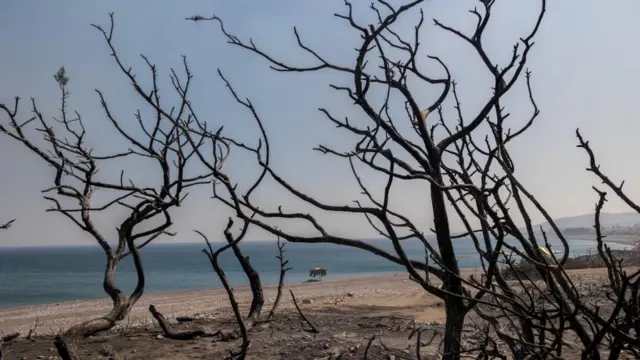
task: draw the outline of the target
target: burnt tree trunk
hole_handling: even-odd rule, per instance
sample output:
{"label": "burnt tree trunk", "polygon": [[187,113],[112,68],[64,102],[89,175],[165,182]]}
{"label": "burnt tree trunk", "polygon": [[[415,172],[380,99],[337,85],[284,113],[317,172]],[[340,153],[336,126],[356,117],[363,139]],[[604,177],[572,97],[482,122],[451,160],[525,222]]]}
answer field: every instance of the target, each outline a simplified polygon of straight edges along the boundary
{"label": "burnt tree trunk", "polygon": [[456,297],[451,300],[449,299],[445,299],[445,307],[446,319],[442,359],[461,359],[461,339],[465,316],[465,310],[461,299]]}
{"label": "burnt tree trunk", "polygon": [[162,314],[157,310],[153,304],[149,305],[149,310],[152,315],[158,322],[160,326],[163,331],[165,337],[174,340],[190,340],[198,337],[202,337],[207,335],[205,331],[201,329],[192,330],[186,331],[175,331],[170,324]]}
{"label": "burnt tree trunk", "polygon": [[444,299],[446,320],[445,327],[445,332],[443,342],[443,355],[442,359],[449,360],[457,360],[461,358],[461,348],[462,340],[461,340],[464,322],[466,314],[466,310],[462,300],[459,296],[446,295]]}
{"label": "burnt tree trunk", "polygon": [[54,343],[60,357],[64,360],[80,360],[84,359],[78,354],[78,346],[80,342],[90,336],[100,332],[109,330],[115,326],[117,322],[123,320],[128,314],[133,304],[123,296],[119,296],[110,312],[106,315],[102,317],[90,320],[74,326],[70,328],[62,334],[56,336]]}
{"label": "burnt tree trunk", "polygon": [[232,248],[235,255],[247,277],[250,283],[250,287],[252,292],[252,300],[250,310],[246,318],[252,322],[258,321],[264,304],[264,295],[259,274],[250,263],[249,256],[245,257],[237,244],[228,239],[229,243],[232,244]]}
{"label": "burnt tree trunk", "polygon": [[[442,260],[442,264],[446,269],[443,280],[443,289],[451,295],[446,295],[444,299],[446,315],[446,319],[443,349],[443,360],[460,360],[461,338],[466,311],[462,297],[463,296],[462,283],[459,277],[459,269],[452,241],[444,194],[438,186],[431,184],[431,197],[434,221],[438,246]],[[442,183],[442,178],[439,166],[434,166],[433,174],[436,182]],[[431,164],[439,164],[440,159],[436,159]]]}
{"label": "burnt tree trunk", "polygon": [[224,234],[228,241],[227,245],[223,246],[214,252],[209,240],[201,233],[206,242],[208,249],[202,249],[209,259],[213,269],[218,276],[226,292],[235,317],[238,324],[242,340],[242,345],[239,352],[237,354],[233,354],[232,357],[237,360],[244,360],[251,342],[250,340],[248,332],[253,323],[247,324],[244,320],[240,312],[238,303],[235,297],[233,289],[230,284],[223,269],[220,266],[218,262],[218,256],[230,247],[236,248],[238,242],[243,238],[241,237],[234,240],[229,230],[234,222],[230,219]]}
{"label": "burnt tree trunk", "polygon": [[54,344],[62,360],[83,360],[78,351],[78,344],[88,337],[98,333],[112,329],[118,322],[124,320],[143,293],[145,282],[144,272],[141,259],[138,251],[133,243],[133,239],[129,237],[127,243],[135,265],[137,276],[137,285],[133,292],[128,296],[122,294],[115,284],[116,269],[121,259],[121,251],[108,254],[103,283],[103,287],[105,291],[111,298],[113,302],[113,307],[111,311],[104,316],[81,323],[71,327],[63,333],[56,336]]}
{"label": "burnt tree trunk", "polygon": [[278,238],[278,242],[277,244],[279,252],[278,258],[280,263],[280,272],[278,285],[277,292],[273,305],[270,311],[268,316],[268,320],[273,320],[275,316],[275,312],[279,305],[282,296],[282,292],[284,285],[285,273],[293,268],[287,266],[289,260],[284,260],[284,245],[286,244],[280,242],[280,238]]}
{"label": "burnt tree trunk", "polygon": [[282,292],[284,284],[284,272],[281,272],[276,296],[272,307],[268,315],[268,320],[271,320],[275,318],[275,312],[277,309],[279,305],[282,296]]}
{"label": "burnt tree trunk", "polygon": [[12,341],[20,336],[20,333],[11,333],[11,334],[0,336],[0,360],[4,360],[4,351],[3,347],[5,342],[9,342]]}

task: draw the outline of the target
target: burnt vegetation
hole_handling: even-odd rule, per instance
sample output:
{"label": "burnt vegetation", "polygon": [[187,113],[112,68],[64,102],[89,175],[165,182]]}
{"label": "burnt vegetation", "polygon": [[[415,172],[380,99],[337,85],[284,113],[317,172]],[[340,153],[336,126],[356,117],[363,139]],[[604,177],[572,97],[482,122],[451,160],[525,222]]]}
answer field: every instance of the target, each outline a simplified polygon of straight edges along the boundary
{"label": "burnt vegetation", "polygon": [[[70,110],[69,78],[63,66],[53,77],[60,89],[61,106],[59,116],[49,118],[39,111],[35,98],[30,101],[30,114],[20,112],[21,101],[17,97],[12,107],[0,103],[0,108],[9,119],[9,124],[0,125],[0,131],[30,151],[53,169],[51,187],[43,190],[44,197],[54,205],[48,211],[61,214],[93,238],[105,253],[103,289],[112,301],[113,306],[111,311],[94,319],[71,327],[56,337],[55,344],[62,359],[79,359],[78,344],[81,340],[110,329],[125,318],[144,292],[145,276],[141,252],[144,247],[159,237],[173,235],[169,230],[172,224],[171,210],[181,204],[191,186],[210,183],[208,172],[193,174],[189,165],[195,158],[195,152],[184,136],[184,129],[169,121],[158,112],[156,118],[143,118],[138,111],[136,118],[141,131],[129,132],[113,114],[106,97],[96,88],[96,96],[104,110],[105,118],[122,138],[130,144],[129,149],[109,149],[102,154],[86,145],[86,132],[81,114]],[[160,170],[156,179],[145,179],[143,184],[127,178],[124,170],[119,171],[119,176],[109,178],[98,173],[102,165],[112,170],[131,158],[140,163],[149,163]],[[118,288],[115,279],[119,262],[131,256],[137,275],[137,283],[132,293],[126,294]],[[115,231],[100,229],[93,218],[116,207],[122,219]],[[156,94],[154,101],[160,101]]]}
{"label": "burnt vegetation", "polygon": [[[261,351],[283,358],[316,358],[332,350],[330,334],[332,328],[358,329],[365,338],[348,342],[328,358],[384,359],[388,358],[497,359],[611,359],[640,357],[640,274],[624,253],[609,250],[600,229],[600,215],[610,192],[640,214],[640,206],[626,195],[622,185],[606,176],[587,140],[576,130],[577,147],[586,154],[587,169],[602,185],[594,189],[597,250],[583,265],[605,267],[607,276],[596,284],[577,281],[566,273],[578,260],[569,258],[569,243],[544,207],[519,179],[508,148],[533,126],[540,113],[535,100],[532,72],[527,68],[527,60],[546,13],[546,0],[541,0],[530,30],[513,46],[510,61],[499,65],[485,51],[483,34],[491,20],[494,1],[482,1],[470,13],[477,22],[469,34],[433,19],[435,30],[454,35],[462,46],[469,46],[493,81],[489,93],[472,117],[462,105],[454,75],[443,60],[422,50],[420,37],[427,29],[421,0],[399,6],[380,0],[370,6],[378,22],[365,25],[354,18],[351,3],[345,2],[345,13],[336,14],[337,21],[346,21],[362,40],[352,60],[337,64],[315,50],[294,30],[298,48],[315,59],[315,64],[302,66],[283,62],[251,40],[241,40],[219,17],[194,16],[187,19],[216,27],[232,45],[264,60],[274,71],[299,74],[326,72],[343,76],[351,85],[329,85],[361,111],[358,119],[348,119],[325,108],[318,109],[329,122],[355,139],[346,151],[319,144],[315,150],[349,164],[361,192],[342,204],[329,204],[300,190],[272,166],[269,130],[256,107],[218,71],[231,96],[259,128],[260,139],[235,139],[198,117],[188,97],[193,75],[184,57],[182,75],[172,69],[171,82],[181,101],[171,105],[160,102],[157,67],[144,57],[154,82],[146,88],[116,52],[113,13],[108,28],[95,26],[104,39],[117,66],[139,96],[140,102],[154,110],[154,118],[136,115],[141,131],[129,133],[112,113],[104,94],[95,90],[107,120],[131,148],[100,155],[86,145],[82,116],[69,110],[69,79],[63,67],[55,76],[61,92],[61,113],[51,121],[39,111],[35,99],[30,102],[32,116],[22,115],[18,97],[12,106],[0,104],[7,121],[0,130],[54,169],[51,188],[42,191],[53,206],[49,211],[60,213],[90,235],[105,252],[104,291],[113,301],[112,312],[72,327],[55,338],[55,346],[62,359],[78,359],[81,341],[110,329],[124,319],[144,291],[143,247],[160,236],[170,236],[171,210],[183,202],[189,187],[213,185],[213,199],[231,209],[234,215],[221,235],[200,233],[206,246],[203,251],[228,295],[234,319],[216,325],[217,331],[173,326],[153,305],[149,308],[166,338],[187,342],[206,337],[221,345],[209,354],[236,359],[258,358]],[[289,267],[280,239],[298,243],[328,243],[357,248],[403,266],[409,278],[444,304],[445,324],[420,324],[410,319],[368,319],[341,313],[338,308],[310,313],[300,307],[294,293],[289,291],[297,312],[277,312]],[[394,251],[386,251],[362,240],[331,234],[315,216],[271,204],[262,204],[252,195],[268,180],[318,211],[364,217],[375,231],[391,243]],[[260,277],[240,248],[250,227],[256,227],[278,238],[280,273],[276,299],[266,317],[262,312],[265,300]],[[392,190],[410,182],[427,187],[434,225],[428,231],[411,221],[409,215],[392,206]],[[162,175],[147,185],[136,184],[122,173],[116,182],[98,176],[100,165],[132,157],[155,164]],[[248,313],[244,314],[218,258],[224,251],[232,252],[249,280],[252,298]],[[481,265],[480,274],[463,277],[453,243],[464,236],[474,243]],[[224,166],[234,151],[253,154],[259,174],[255,179],[233,179]],[[114,278],[119,262],[130,255],[137,269],[138,283],[131,295],[119,291]],[[505,97],[517,86],[526,89],[531,111],[527,118],[511,118]],[[112,234],[97,228],[92,217],[113,207],[123,208],[122,222]],[[533,213],[544,216],[562,247],[558,253],[552,252],[548,234],[533,227]],[[384,344],[379,332],[361,330],[372,328],[403,335],[411,351]],[[418,239],[424,246],[424,261],[410,259],[402,242],[407,239]],[[418,16],[411,37],[395,30],[409,13]],[[317,231],[314,236],[299,236],[288,223],[305,222]],[[416,95],[418,83],[438,90],[429,104]],[[450,226],[454,218],[460,219],[467,231],[454,234]],[[385,179],[382,189],[372,189],[363,178]],[[216,249],[208,237],[224,235],[225,243]],[[107,196],[95,199],[96,190],[102,190]],[[436,65],[441,76],[432,75]]]}

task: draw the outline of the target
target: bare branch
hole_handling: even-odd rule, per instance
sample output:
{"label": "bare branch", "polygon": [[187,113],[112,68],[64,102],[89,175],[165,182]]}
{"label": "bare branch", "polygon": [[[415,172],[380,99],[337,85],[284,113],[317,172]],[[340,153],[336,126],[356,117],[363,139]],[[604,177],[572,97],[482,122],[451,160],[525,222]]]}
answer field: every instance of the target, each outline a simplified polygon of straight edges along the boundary
{"label": "bare branch", "polygon": [[298,313],[303,320],[309,325],[311,329],[310,332],[315,333],[319,333],[319,332],[316,327],[312,324],[304,314],[300,308],[293,292],[291,289],[289,289],[291,296],[293,302]]}
{"label": "bare branch", "polygon": [[15,219],[12,219],[5,223],[0,225],[0,229],[6,230],[4,229],[9,229],[15,221]]}
{"label": "bare branch", "polygon": [[285,243],[281,242],[280,237],[277,240],[278,253],[280,254],[275,257],[279,260],[280,269],[279,278],[276,296],[274,302],[270,311],[268,315],[268,320],[273,320],[275,316],[275,312],[279,305],[284,285],[284,279],[287,271],[291,270],[293,267],[287,267],[289,260],[285,260],[284,255],[284,251]]}

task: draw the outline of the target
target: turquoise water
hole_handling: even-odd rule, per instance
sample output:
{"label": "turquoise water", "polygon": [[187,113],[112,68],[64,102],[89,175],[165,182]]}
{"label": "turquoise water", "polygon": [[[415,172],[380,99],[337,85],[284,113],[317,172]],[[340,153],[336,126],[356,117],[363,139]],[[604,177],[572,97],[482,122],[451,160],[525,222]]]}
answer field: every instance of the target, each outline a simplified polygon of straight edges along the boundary
{"label": "turquoise water", "polygon": [[[53,303],[71,300],[99,298],[105,298],[101,283],[103,275],[104,255],[97,246],[75,247],[0,248],[0,308],[32,304]],[[166,292],[220,287],[220,283],[202,250],[204,244],[155,244],[144,249],[142,253],[147,279],[146,292]],[[328,278],[359,276],[403,271],[402,267],[364,251],[330,244],[303,244],[287,243],[285,255],[293,269],[287,273],[287,282],[300,282],[307,279],[310,268],[320,264],[328,270]],[[275,242],[242,242],[241,247],[259,272],[264,285],[277,283],[279,274],[279,264],[276,258],[277,250]],[[221,254],[220,262],[233,285],[246,284],[246,279],[232,253]],[[469,256],[458,260],[461,267],[479,267],[479,260],[469,239],[460,239],[455,242],[457,254]],[[122,290],[129,291],[135,287],[136,274],[129,258],[119,266],[117,282]],[[424,250],[417,241],[405,241],[404,246],[409,258],[424,259]],[[582,255],[595,246],[594,242],[576,239],[571,241],[572,254]],[[389,241],[376,240],[371,243],[388,250],[392,250]],[[613,244],[614,249],[622,246]]]}

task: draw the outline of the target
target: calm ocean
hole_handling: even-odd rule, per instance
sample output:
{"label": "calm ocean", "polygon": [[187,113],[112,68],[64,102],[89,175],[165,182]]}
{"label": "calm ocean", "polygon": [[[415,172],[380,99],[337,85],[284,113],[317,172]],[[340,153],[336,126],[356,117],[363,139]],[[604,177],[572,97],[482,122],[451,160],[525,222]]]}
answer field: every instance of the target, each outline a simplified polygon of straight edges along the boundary
{"label": "calm ocean", "polygon": [[[101,284],[103,273],[104,255],[97,246],[65,247],[0,248],[0,308],[32,304],[53,303],[71,300],[99,298],[105,297]],[[147,276],[147,293],[213,288],[221,286],[206,257],[202,252],[203,244],[155,244],[143,249],[142,254]],[[287,273],[287,282],[300,282],[307,279],[310,268],[320,264],[328,270],[328,278],[350,277],[403,271],[402,267],[364,251],[327,244],[303,244],[287,243],[285,256],[293,270]],[[264,285],[277,283],[279,272],[279,264],[276,258],[277,250],[275,242],[242,242],[241,247],[259,272]],[[230,250],[219,259],[233,285],[242,285],[248,282]],[[135,285],[135,271],[129,258],[119,266],[117,282],[122,290],[131,291]],[[572,253],[582,255],[596,245],[592,240],[571,240]],[[424,259],[424,251],[417,241],[407,241],[404,246],[410,258]],[[473,246],[469,240],[460,239],[455,242],[457,254],[474,254]],[[458,260],[461,267],[479,267],[478,254]],[[383,248],[391,250],[389,241],[370,241]],[[612,244],[612,248],[620,248],[624,246]]]}

